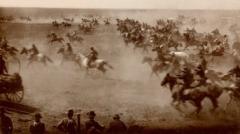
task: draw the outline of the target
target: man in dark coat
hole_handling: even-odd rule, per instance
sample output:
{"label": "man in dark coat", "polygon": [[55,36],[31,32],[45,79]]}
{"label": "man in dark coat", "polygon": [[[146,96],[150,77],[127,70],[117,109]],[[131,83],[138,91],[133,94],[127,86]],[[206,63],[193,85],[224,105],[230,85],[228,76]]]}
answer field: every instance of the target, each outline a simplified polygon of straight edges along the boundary
{"label": "man in dark coat", "polygon": [[74,118],[73,119],[74,112],[71,108],[69,111],[68,109],[67,115],[68,117],[60,121],[57,126],[58,129],[66,133],[67,134],[77,134],[77,124]]}
{"label": "man in dark coat", "polygon": [[8,73],[7,66],[6,68],[6,63],[1,54],[0,56],[0,75],[2,75],[6,73]]}
{"label": "man in dark coat", "polygon": [[0,124],[1,134],[12,134],[13,128],[12,120],[7,116],[5,114],[6,112],[4,108],[0,108]]}
{"label": "man in dark coat", "polygon": [[195,69],[196,73],[200,78],[198,86],[205,85],[207,80],[207,78],[205,74],[205,70],[203,66],[204,65],[200,65]]}
{"label": "man in dark coat", "polygon": [[117,114],[115,116],[114,114],[113,121],[110,122],[109,126],[108,133],[113,134],[125,134],[127,132],[127,128],[123,121],[120,120],[120,116]]}
{"label": "man in dark coat", "polygon": [[31,126],[30,127],[30,133],[33,134],[44,134],[45,132],[45,124],[41,122],[41,119],[42,117],[40,113],[36,113],[35,116],[35,120]]}
{"label": "man in dark coat", "polygon": [[103,132],[104,128],[104,127],[99,124],[99,123],[95,121],[95,117],[96,115],[94,111],[91,111],[87,114],[89,118],[89,120],[85,123],[86,129],[87,134],[101,134]]}
{"label": "man in dark coat", "polygon": [[193,83],[194,79],[194,77],[191,71],[188,67],[184,67],[181,75],[177,75],[179,79],[183,81],[183,84],[181,88],[178,93],[178,97],[179,101],[182,96],[185,89],[187,89],[191,88],[191,84]]}

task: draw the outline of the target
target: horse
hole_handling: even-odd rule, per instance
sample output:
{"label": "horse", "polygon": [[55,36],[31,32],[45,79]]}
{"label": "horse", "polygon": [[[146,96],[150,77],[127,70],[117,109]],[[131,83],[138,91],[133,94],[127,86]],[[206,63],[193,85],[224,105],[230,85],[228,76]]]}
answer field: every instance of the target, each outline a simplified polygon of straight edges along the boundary
{"label": "horse", "polygon": [[80,36],[76,35],[72,35],[69,33],[67,33],[66,36],[66,38],[67,36],[70,41],[75,41],[82,42],[83,40],[84,39]]}
{"label": "horse", "polygon": [[50,39],[48,43],[52,43],[51,44],[55,42],[63,43],[64,40],[65,42],[64,38],[60,37],[55,37],[57,38],[52,38],[51,41]]}
{"label": "horse", "polygon": [[175,106],[175,107],[178,111],[180,109],[178,108],[180,104],[184,104],[187,101],[191,103],[192,105],[196,107],[196,111],[195,111],[198,115],[202,109],[202,102],[205,98],[209,98],[213,105],[213,107],[212,111],[214,111],[217,107],[218,109],[218,100],[217,100],[221,95],[223,92],[225,88],[226,87],[221,87],[215,84],[208,83],[205,85],[198,87],[194,87],[194,89],[185,89],[182,95],[178,98],[179,87],[175,90],[174,91],[174,87],[181,85],[178,78],[169,74],[167,74],[164,78],[162,82],[161,81],[161,86],[164,86],[168,84],[170,88],[170,91],[172,91],[172,97],[173,99],[172,104],[174,104],[174,102],[178,102]]}
{"label": "horse", "polygon": [[32,52],[24,47],[20,53],[20,54],[24,55],[23,54],[27,55],[28,62],[27,66],[28,66],[34,62],[39,62],[46,66],[47,64],[47,62],[53,63],[53,62],[49,57],[42,53],[31,54],[31,53]]}
{"label": "horse", "polygon": [[62,55],[62,59],[60,65],[61,65],[66,61],[72,61],[80,66],[79,61],[78,63],[78,58],[75,56],[77,55],[72,52],[65,50],[67,49],[61,48],[57,51],[57,54],[61,54]]}
{"label": "horse", "polygon": [[178,61],[179,63],[183,62],[183,64],[188,63],[190,60],[190,55],[185,52],[177,51],[172,51],[168,53],[173,57],[174,57],[175,61]]}
{"label": "horse", "polygon": [[166,70],[168,66],[167,67],[168,63],[166,62],[162,62],[158,61],[160,62],[155,64],[153,63],[157,61],[155,60],[154,60],[150,57],[145,56],[142,61],[142,65],[143,64],[147,63],[151,68],[152,71],[150,76],[153,76],[154,74],[158,77],[159,77],[159,73],[160,73],[165,70]]}
{"label": "horse", "polygon": [[80,65],[86,69],[86,73],[88,74],[89,69],[96,69],[100,71],[104,74],[106,73],[107,69],[104,67],[106,66],[111,69],[114,69],[112,65],[109,64],[106,60],[102,59],[97,59],[91,63],[91,65],[88,64],[89,60],[89,58],[83,54],[79,52],[77,54],[78,63],[79,61]]}

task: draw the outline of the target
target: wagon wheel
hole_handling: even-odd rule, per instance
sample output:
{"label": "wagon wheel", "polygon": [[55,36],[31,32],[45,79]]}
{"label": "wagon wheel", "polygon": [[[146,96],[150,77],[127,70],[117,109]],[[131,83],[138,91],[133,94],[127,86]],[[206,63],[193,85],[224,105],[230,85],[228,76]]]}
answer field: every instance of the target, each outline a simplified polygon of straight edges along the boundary
{"label": "wagon wheel", "polygon": [[17,91],[12,93],[5,93],[5,95],[8,101],[15,102],[21,102],[21,100],[22,100],[24,95],[24,91],[22,90]]}

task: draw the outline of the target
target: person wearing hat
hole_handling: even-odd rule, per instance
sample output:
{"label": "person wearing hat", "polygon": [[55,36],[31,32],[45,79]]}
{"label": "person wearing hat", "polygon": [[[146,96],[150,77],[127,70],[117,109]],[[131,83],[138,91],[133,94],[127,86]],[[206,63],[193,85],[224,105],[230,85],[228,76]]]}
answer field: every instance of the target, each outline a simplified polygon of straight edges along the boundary
{"label": "person wearing hat", "polygon": [[7,69],[5,60],[4,60],[2,55],[0,53],[0,75],[5,75],[3,74],[8,73],[8,70]]}
{"label": "person wearing hat", "polygon": [[95,49],[94,47],[90,47],[90,52],[88,56],[89,60],[88,62],[88,66],[90,66],[92,62],[96,60],[98,57],[98,53]]}
{"label": "person wearing hat", "polygon": [[120,118],[119,114],[115,114],[113,117],[113,120],[110,122],[108,130],[108,133],[113,134],[123,134],[127,132],[127,128],[123,121],[120,120]]}
{"label": "person wearing hat", "polygon": [[5,113],[7,113],[4,108],[0,108],[0,122],[1,134],[12,134],[13,128],[13,124],[11,118],[5,115]]}
{"label": "person wearing hat", "polygon": [[68,110],[67,114],[67,118],[65,118],[58,123],[57,128],[61,131],[67,134],[76,134],[77,132],[77,124],[74,118],[73,119],[74,113],[73,109],[69,109],[71,110]]}
{"label": "person wearing hat", "polygon": [[234,75],[239,78],[240,78],[240,69],[239,65],[236,65],[235,67],[228,71],[228,74],[233,75]]}
{"label": "person wearing hat", "polygon": [[197,75],[200,77],[199,82],[199,84],[197,86],[205,85],[207,80],[206,73],[205,75],[205,70],[203,66],[204,65],[199,64],[201,65],[197,65],[199,66],[195,69]]}
{"label": "person wearing hat", "polygon": [[29,129],[31,134],[44,134],[45,132],[45,124],[41,122],[41,119],[42,117],[40,113],[36,113],[34,117],[35,117],[35,119],[33,123],[33,124],[30,125],[30,129]]}
{"label": "person wearing hat", "polygon": [[94,111],[91,111],[87,113],[87,114],[89,118],[89,120],[85,123],[86,129],[87,134],[101,134],[103,132],[104,128],[104,127],[100,125],[96,120],[95,122],[95,117],[96,115]]}
{"label": "person wearing hat", "polygon": [[67,43],[67,48],[66,46],[67,53],[68,51],[71,55],[73,52],[73,51],[72,47],[70,43]]}
{"label": "person wearing hat", "polygon": [[181,88],[178,93],[178,99],[180,99],[182,95],[184,90],[187,89],[191,88],[191,85],[194,80],[194,77],[190,69],[186,66],[185,66],[182,71],[182,74],[181,75],[177,75],[177,77],[181,80],[183,80],[183,84]]}

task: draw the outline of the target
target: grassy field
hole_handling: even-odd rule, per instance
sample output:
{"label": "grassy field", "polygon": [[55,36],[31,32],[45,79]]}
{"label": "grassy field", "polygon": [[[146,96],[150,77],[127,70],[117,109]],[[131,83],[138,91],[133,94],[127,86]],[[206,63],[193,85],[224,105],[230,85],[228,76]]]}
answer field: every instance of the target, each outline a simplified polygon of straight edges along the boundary
{"label": "grassy field", "polygon": [[[0,24],[6,35],[9,41],[9,44],[20,48],[24,46],[31,46],[34,42],[40,50],[40,51],[48,55],[54,60],[54,64],[50,64],[46,67],[39,64],[35,64],[27,68],[23,59],[21,73],[25,89],[25,97],[22,103],[40,108],[43,115],[43,121],[46,123],[48,132],[58,133],[53,127],[60,119],[64,117],[67,109],[72,108],[78,113],[82,113],[82,124],[86,119],[86,112],[93,109],[97,114],[97,120],[102,124],[107,125],[111,119],[112,115],[118,113],[122,114],[122,120],[129,125],[138,125],[150,128],[157,128],[173,130],[180,128],[195,126],[203,127],[219,125],[223,123],[229,125],[232,118],[225,116],[221,110],[214,114],[208,113],[208,105],[209,101],[205,101],[203,105],[207,105],[198,119],[184,117],[170,106],[171,98],[171,94],[167,89],[160,86],[161,78],[150,77],[150,67],[141,63],[143,55],[140,51],[135,51],[130,47],[125,47],[124,42],[117,31],[115,25],[106,26],[102,25],[98,26],[93,34],[83,35],[84,41],[81,43],[73,42],[75,52],[80,51],[87,54],[91,45],[96,47],[100,54],[99,57],[105,59],[114,66],[114,70],[110,70],[105,76],[95,70],[92,70],[90,76],[86,76],[84,71],[72,63],[66,63],[60,67],[59,63],[62,57],[56,54],[57,49],[61,44],[56,43],[51,46],[47,43],[46,35],[50,32],[53,31],[63,36],[68,31],[77,30],[76,25],[69,29],[54,29],[50,24]],[[26,134],[28,130],[29,122],[22,122],[18,119],[32,119],[32,115],[21,115],[12,113],[11,117],[13,117],[15,129],[15,133]],[[224,94],[221,100],[223,108],[227,98]],[[191,106],[188,111],[192,110]],[[11,72],[15,72],[14,68]],[[227,68],[226,66],[221,68]]]}

